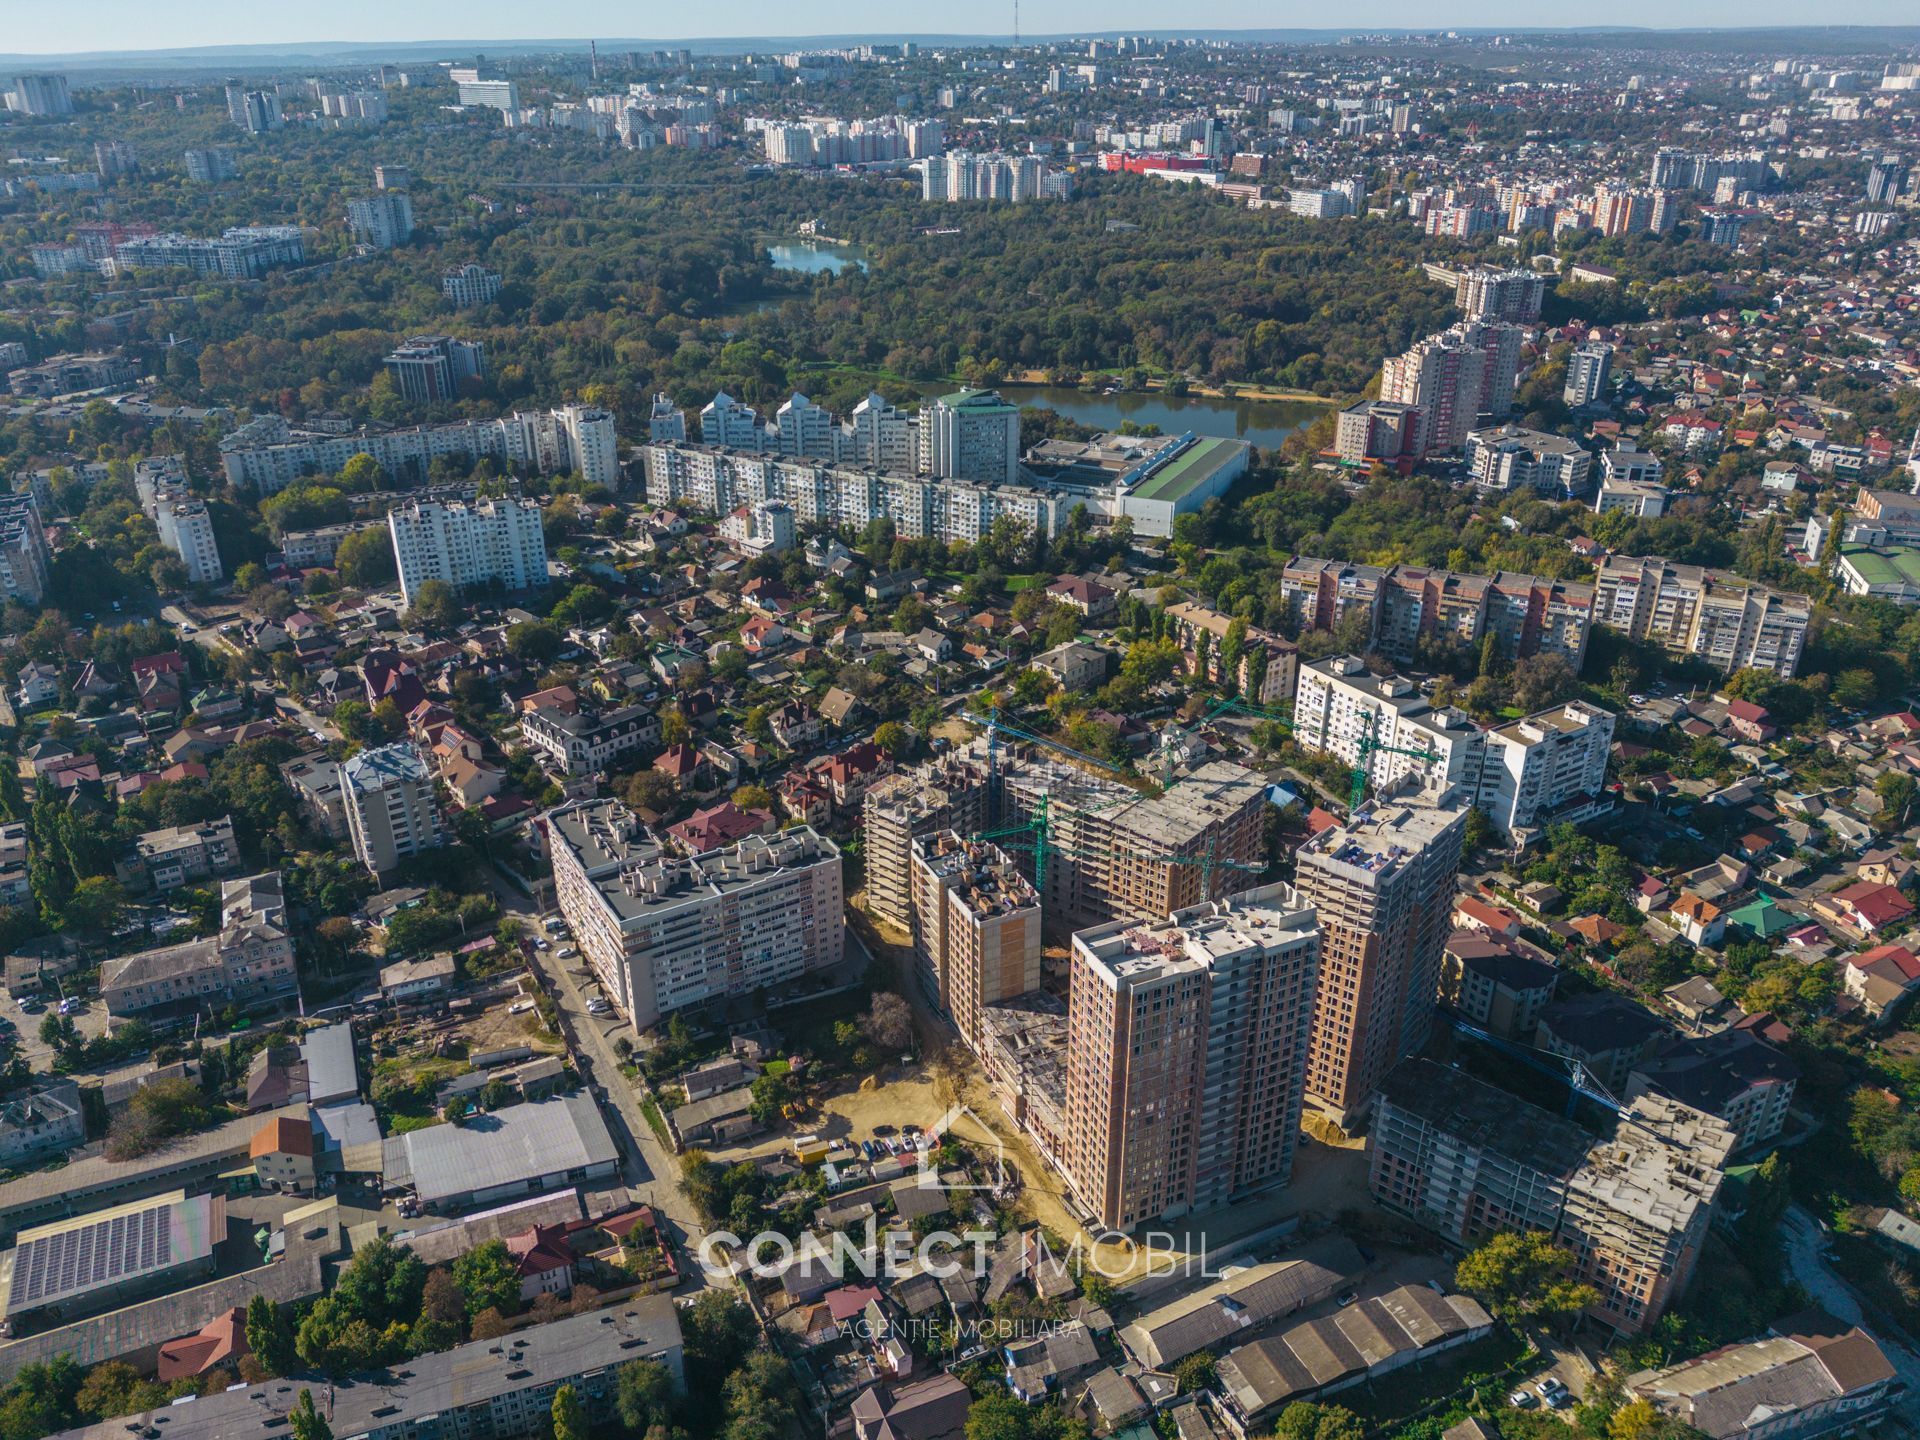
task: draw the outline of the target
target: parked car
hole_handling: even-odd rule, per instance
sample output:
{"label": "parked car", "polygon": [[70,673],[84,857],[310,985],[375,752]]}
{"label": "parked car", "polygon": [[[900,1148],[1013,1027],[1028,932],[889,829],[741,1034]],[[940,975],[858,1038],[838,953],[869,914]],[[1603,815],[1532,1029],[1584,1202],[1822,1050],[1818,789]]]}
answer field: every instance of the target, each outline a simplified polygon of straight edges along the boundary
{"label": "parked car", "polygon": [[1509,1393],[1508,1402],[1512,1408],[1526,1409],[1531,1408],[1537,1404],[1536,1396],[1527,1391],[1523,1389]]}
{"label": "parked car", "polygon": [[529,998],[511,1004],[508,1009],[509,1015],[516,1015],[528,1013],[535,1009],[535,1002]]}

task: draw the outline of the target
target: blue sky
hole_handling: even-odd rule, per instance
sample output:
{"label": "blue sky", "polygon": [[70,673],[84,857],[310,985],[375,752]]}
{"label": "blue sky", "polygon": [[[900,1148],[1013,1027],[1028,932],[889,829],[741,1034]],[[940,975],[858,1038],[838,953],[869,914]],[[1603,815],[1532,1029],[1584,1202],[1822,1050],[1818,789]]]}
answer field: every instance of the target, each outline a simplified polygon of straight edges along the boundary
{"label": "blue sky", "polygon": [[[944,32],[985,33],[1011,16],[1012,2],[967,7],[881,0],[839,0],[809,8],[766,0],[716,0],[700,5],[633,4],[631,0],[566,0],[539,6],[520,0],[321,0],[314,4],[274,4],[253,0],[78,0],[62,5],[36,0],[0,0],[0,53],[48,53],[284,42],[614,37],[661,39],[702,36]],[[1436,27],[1603,23],[1665,27],[1800,24],[1916,24],[1920,19],[1911,0],[1622,0],[1591,10],[1545,10],[1534,0],[1352,0],[1349,6],[1262,3],[1258,0],[1215,0],[1170,12],[1161,0],[1024,0],[1020,27],[1028,34],[1200,25],[1225,29],[1342,26]]]}

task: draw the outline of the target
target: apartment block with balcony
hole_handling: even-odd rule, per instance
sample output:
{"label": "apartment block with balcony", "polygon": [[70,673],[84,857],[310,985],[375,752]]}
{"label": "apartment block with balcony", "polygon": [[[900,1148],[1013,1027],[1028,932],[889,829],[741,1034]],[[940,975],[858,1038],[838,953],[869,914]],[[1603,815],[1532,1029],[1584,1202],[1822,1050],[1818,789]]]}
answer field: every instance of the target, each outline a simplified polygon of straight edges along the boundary
{"label": "apartment block with balcony", "polygon": [[979,1055],[987,1040],[986,1008],[1041,989],[1042,928],[1039,896],[1007,854],[989,842],[969,841],[949,828],[913,840],[912,849],[914,903],[912,928],[916,975],[923,993],[933,997],[971,1049]]}
{"label": "apartment block with balcony", "polygon": [[803,826],[689,857],[669,855],[624,803],[605,798],[562,806],[547,816],[557,901],[605,994],[637,1035],[675,1011],[785,985],[841,962],[844,944],[844,892],[840,852],[832,842]]}
{"label": "apartment block with balcony", "polygon": [[1289,1180],[1300,1121],[1319,949],[1313,913],[1289,885],[1272,885],[1184,910],[1151,923],[1119,922],[1073,936],[1068,1027],[1064,1168],[1075,1198],[1104,1225],[1122,1230],[1222,1205]]}
{"label": "apartment block with balcony", "polygon": [[1431,1033],[1443,950],[1447,940],[1467,810],[1378,801],[1346,823],[1315,834],[1296,854],[1296,884],[1302,901],[1315,909],[1321,934],[1321,965],[1306,1086],[1318,1109],[1342,1127],[1367,1113],[1378,1085],[1395,1065],[1424,1046]]}

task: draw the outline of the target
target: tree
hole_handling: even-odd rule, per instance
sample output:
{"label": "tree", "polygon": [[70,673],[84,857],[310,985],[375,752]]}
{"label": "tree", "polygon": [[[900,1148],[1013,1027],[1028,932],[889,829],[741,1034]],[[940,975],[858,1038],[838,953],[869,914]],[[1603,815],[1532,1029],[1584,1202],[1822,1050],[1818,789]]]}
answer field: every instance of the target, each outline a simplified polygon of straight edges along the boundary
{"label": "tree", "polygon": [[1173,1366],[1172,1372],[1181,1394],[1190,1394],[1208,1388],[1216,1378],[1216,1359],[1210,1351],[1202,1350],[1185,1357]]}
{"label": "tree", "polygon": [[890,1055],[903,1053],[911,1047],[913,1040],[913,1018],[911,1006],[903,997],[888,991],[875,991],[867,1011],[858,1019],[861,1032],[881,1051]]}
{"label": "tree", "polygon": [[584,1407],[573,1384],[563,1384],[555,1392],[551,1407],[551,1426],[552,1440],[587,1440],[589,1429]]}
{"label": "tree", "polygon": [[72,1017],[50,1012],[43,1017],[38,1030],[39,1040],[60,1055],[66,1056],[79,1047],[83,1040]]}
{"label": "tree", "polygon": [[453,1277],[466,1300],[468,1313],[476,1318],[481,1310],[492,1309],[508,1315],[519,1309],[520,1283],[512,1256],[503,1241],[497,1239],[486,1242],[458,1258],[453,1265]]}
{"label": "tree", "polygon": [[255,1294],[249,1301],[246,1317],[246,1337],[248,1346],[258,1364],[271,1376],[283,1375],[292,1368],[297,1358],[294,1350],[292,1330],[287,1317],[280,1307],[264,1295]]}
{"label": "tree", "polygon": [[1029,1406],[1003,1391],[983,1395],[970,1406],[965,1427],[966,1440],[1031,1440],[1032,1421]]}
{"label": "tree", "polygon": [[66,928],[89,933],[110,933],[119,925],[126,898],[124,890],[112,876],[93,875],[82,878],[77,882],[62,911],[62,917]]}
{"label": "tree", "polygon": [[674,1390],[671,1372],[658,1362],[641,1359],[625,1363],[616,1373],[616,1411],[623,1425],[634,1434],[643,1434],[656,1424],[663,1424],[669,1416]]}
{"label": "tree", "polygon": [[397,575],[397,566],[390,536],[384,526],[357,531],[344,537],[336,547],[334,562],[342,583],[358,589],[375,589],[392,583]]}
{"label": "tree", "polygon": [[409,622],[442,627],[449,627],[457,623],[461,614],[455,590],[447,581],[431,579],[421,583],[414,593],[408,615]]}
{"label": "tree", "polygon": [[[749,1308],[730,1291],[710,1289],[701,1292],[692,1305],[680,1313],[687,1362],[704,1378],[714,1382],[736,1367],[758,1340],[758,1327]],[[686,1159],[697,1152],[690,1152],[683,1159],[683,1171]]]}
{"label": "tree", "polygon": [[876,728],[873,742],[892,759],[899,759],[912,745],[912,736],[906,727],[895,721],[887,721]]}
{"label": "tree", "polygon": [[377,491],[385,487],[387,479],[385,470],[371,455],[363,453],[350,457],[338,473],[337,479],[342,489],[355,493]]}
{"label": "tree", "polygon": [[413,1328],[411,1346],[415,1353],[432,1353],[457,1345],[463,1338],[468,1317],[465,1296],[449,1271],[443,1267],[437,1267],[429,1273],[423,1289],[420,1312]]}
{"label": "tree", "polygon": [[303,1388],[288,1416],[292,1440],[333,1440],[333,1433],[326,1419],[319,1414],[311,1389]]}
{"label": "tree", "polygon": [[494,1339],[509,1334],[513,1326],[499,1309],[489,1307],[473,1316],[470,1329],[471,1338],[475,1341]]}
{"label": "tree", "polygon": [[563,639],[554,626],[542,621],[523,621],[507,627],[505,640],[509,653],[523,662],[543,666],[551,662],[560,651]]}
{"label": "tree", "polygon": [[1905,829],[1907,812],[1915,797],[1916,783],[1912,776],[1900,771],[1887,770],[1875,782],[1875,792],[1882,805],[1882,812],[1897,829]]}
{"label": "tree", "polygon": [[747,784],[736,788],[731,797],[733,803],[743,809],[772,812],[775,801],[774,793],[765,786],[758,784]]}
{"label": "tree", "polygon": [[1513,702],[1528,713],[1537,712],[1571,698],[1579,693],[1579,680],[1571,665],[1563,656],[1551,653],[1543,653],[1521,659],[1514,667],[1511,679]]}
{"label": "tree", "polygon": [[1275,1440],[1364,1440],[1367,1428],[1352,1411],[1337,1405],[1325,1405],[1297,1401],[1285,1406],[1276,1422],[1274,1433]]}
{"label": "tree", "polygon": [[1529,1318],[1553,1320],[1571,1316],[1597,1302],[1599,1296],[1593,1287],[1569,1279],[1575,1262],[1571,1252],[1553,1244],[1549,1237],[1540,1232],[1502,1231],[1462,1258],[1456,1269],[1456,1284],[1479,1298],[1510,1324]]}

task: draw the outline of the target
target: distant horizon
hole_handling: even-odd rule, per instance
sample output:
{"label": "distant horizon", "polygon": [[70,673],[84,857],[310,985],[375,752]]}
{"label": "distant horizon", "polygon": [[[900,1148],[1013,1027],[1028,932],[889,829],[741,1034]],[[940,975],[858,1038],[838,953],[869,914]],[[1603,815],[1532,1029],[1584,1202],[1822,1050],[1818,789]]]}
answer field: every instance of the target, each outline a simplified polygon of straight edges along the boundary
{"label": "distant horizon", "polygon": [[[293,54],[389,47],[465,49],[488,45],[520,50],[600,44],[614,49],[713,46],[732,52],[755,46],[912,40],[930,43],[1006,43],[1013,36],[1014,0],[1004,0],[1005,29],[961,30],[912,25],[899,6],[860,0],[835,12],[842,24],[829,31],[794,33],[792,11],[757,0],[731,0],[698,13],[708,28],[698,33],[632,36],[592,26],[597,17],[632,24],[631,8],[604,0],[581,0],[565,5],[571,34],[525,34],[525,8],[502,0],[420,0],[401,8],[370,0],[336,0],[329,35],[298,34],[314,22],[230,0],[196,0],[191,16],[157,15],[145,0],[96,0],[88,6],[11,17],[0,64],[108,61],[284,52]],[[1453,21],[1412,0],[1379,0],[1341,25],[1287,25],[1251,0],[1219,0],[1213,22],[1167,27],[1165,12],[1141,0],[1093,5],[1084,0],[1029,0],[1019,22],[1023,41],[1037,43],[1125,34],[1188,38],[1329,37],[1359,33],[1566,34],[1886,30],[1920,36],[1910,0],[1855,0],[1843,21],[1803,0],[1696,0],[1682,21],[1660,0],[1619,0],[1605,24],[1542,25],[1533,7],[1518,0],[1497,0]],[[97,47],[103,34],[124,42],[111,48]],[[989,13],[975,10],[970,17],[978,25]],[[929,18],[953,19],[945,9]]]}

